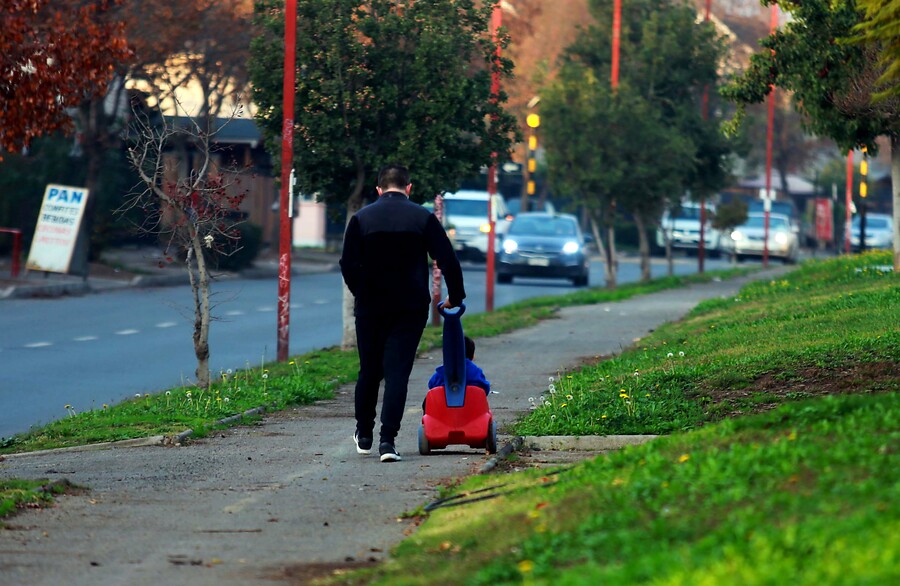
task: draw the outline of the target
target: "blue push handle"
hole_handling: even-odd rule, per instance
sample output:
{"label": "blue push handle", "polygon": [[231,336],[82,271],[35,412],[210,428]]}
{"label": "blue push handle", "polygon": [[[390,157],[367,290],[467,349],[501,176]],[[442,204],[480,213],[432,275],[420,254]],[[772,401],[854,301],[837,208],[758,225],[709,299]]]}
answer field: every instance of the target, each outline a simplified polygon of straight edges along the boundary
{"label": "blue push handle", "polygon": [[466,391],[466,363],[464,334],[460,318],[465,311],[466,305],[462,303],[457,307],[448,310],[438,306],[439,313],[444,317],[443,332],[443,354],[445,382],[444,384],[447,407],[461,407],[464,403]]}

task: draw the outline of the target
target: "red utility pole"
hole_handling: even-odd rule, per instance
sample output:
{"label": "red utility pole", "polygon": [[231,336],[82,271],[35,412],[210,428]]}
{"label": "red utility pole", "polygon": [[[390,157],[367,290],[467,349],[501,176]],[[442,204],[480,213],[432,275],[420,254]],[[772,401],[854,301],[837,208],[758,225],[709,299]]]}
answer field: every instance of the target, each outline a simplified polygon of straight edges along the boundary
{"label": "red utility pole", "polygon": [[283,102],[283,119],[281,173],[279,247],[278,299],[277,336],[277,361],[287,362],[289,351],[290,297],[291,275],[291,219],[289,213],[291,201],[291,174],[293,158],[293,141],[295,73],[296,21],[296,0],[285,0],[285,32]]}
{"label": "red utility pole", "polygon": [[[485,308],[487,312],[492,312],[494,308],[495,254],[495,231],[496,227],[493,217],[493,197],[497,191],[497,155],[495,151],[492,155],[492,162],[488,172],[487,188],[489,195],[487,212],[489,229],[487,236],[486,282],[486,303]],[[501,50],[498,33],[502,20],[502,10],[499,0],[493,7],[490,28],[493,41],[496,47],[495,58],[492,69],[491,82],[491,100],[493,104],[499,104],[500,80],[500,62]]]}
{"label": "red utility pole", "polygon": [[[700,203],[700,226],[698,246],[698,272],[703,274],[705,261],[705,234],[706,212],[706,199],[705,194],[701,194]],[[708,85],[705,85],[702,97],[702,117],[704,121],[708,119],[708,110],[709,96]],[[706,0],[705,9],[704,22],[709,22],[710,18],[711,4],[711,0]]]}
{"label": "red utility pole", "polygon": [[851,252],[851,231],[852,215],[851,211],[852,205],[853,181],[854,175],[853,150],[849,150],[847,156],[846,179],[845,204],[845,253],[848,254]]}
{"label": "red utility pole", "polygon": [[621,0],[614,0],[613,7],[612,52],[611,79],[611,86],[613,90],[616,90],[619,84],[619,65],[620,43],[621,19]]}
{"label": "red utility pole", "polygon": [[[763,266],[768,267],[769,248],[768,245],[770,221],[770,213],[772,196],[771,185],[774,113],[775,107],[775,95],[776,91],[775,86],[771,84],[768,99],[768,114],[766,148],[766,174],[765,187],[766,191],[764,205],[764,223]],[[771,17],[770,22],[770,33],[774,33],[777,28],[778,22],[778,5],[772,4],[770,13]]]}

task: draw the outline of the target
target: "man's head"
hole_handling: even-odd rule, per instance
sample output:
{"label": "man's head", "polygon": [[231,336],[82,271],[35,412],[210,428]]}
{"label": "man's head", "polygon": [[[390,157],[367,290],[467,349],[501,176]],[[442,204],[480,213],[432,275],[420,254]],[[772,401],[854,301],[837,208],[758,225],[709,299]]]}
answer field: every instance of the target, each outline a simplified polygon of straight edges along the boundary
{"label": "man's head", "polygon": [[396,164],[389,164],[382,168],[379,173],[377,190],[380,195],[387,191],[398,191],[403,192],[408,196],[411,190],[410,175],[406,167]]}
{"label": "man's head", "polygon": [[474,340],[467,336],[464,337],[465,343],[465,350],[466,358],[470,360],[474,360],[475,350],[475,344]]}

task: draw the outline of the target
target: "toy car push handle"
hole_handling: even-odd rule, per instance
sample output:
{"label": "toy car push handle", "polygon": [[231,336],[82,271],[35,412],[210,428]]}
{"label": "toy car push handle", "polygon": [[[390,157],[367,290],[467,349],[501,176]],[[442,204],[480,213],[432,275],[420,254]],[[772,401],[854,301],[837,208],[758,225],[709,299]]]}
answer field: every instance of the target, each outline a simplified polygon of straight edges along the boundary
{"label": "toy car push handle", "polygon": [[444,319],[443,330],[443,360],[445,381],[444,385],[448,407],[459,407],[464,404],[466,391],[466,363],[464,334],[461,322],[461,317],[465,311],[465,304],[461,304],[458,308],[448,310],[441,307],[437,308]]}

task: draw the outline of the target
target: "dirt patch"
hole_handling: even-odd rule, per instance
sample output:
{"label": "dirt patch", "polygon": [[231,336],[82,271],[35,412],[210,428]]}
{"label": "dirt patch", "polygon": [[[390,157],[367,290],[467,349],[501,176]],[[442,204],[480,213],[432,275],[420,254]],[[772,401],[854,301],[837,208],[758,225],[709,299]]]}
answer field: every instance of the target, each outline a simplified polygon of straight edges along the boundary
{"label": "dirt patch", "polygon": [[879,361],[856,363],[833,368],[823,367],[809,367],[787,372],[768,373],[757,379],[749,386],[738,389],[704,389],[691,396],[703,402],[710,417],[714,420],[770,411],[787,401],[804,399],[828,395],[881,393],[900,390],[900,369],[895,362]]}
{"label": "dirt patch", "polygon": [[311,586],[323,579],[336,576],[346,572],[374,567],[378,563],[375,559],[365,561],[329,562],[298,564],[286,566],[275,572],[262,576],[266,580],[276,581],[293,586]]}

